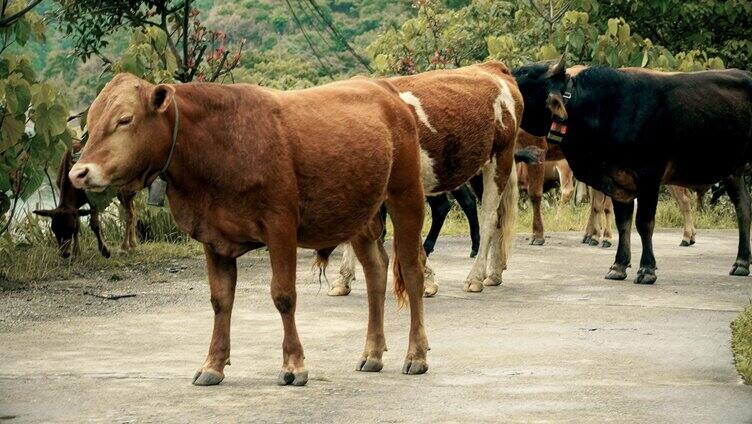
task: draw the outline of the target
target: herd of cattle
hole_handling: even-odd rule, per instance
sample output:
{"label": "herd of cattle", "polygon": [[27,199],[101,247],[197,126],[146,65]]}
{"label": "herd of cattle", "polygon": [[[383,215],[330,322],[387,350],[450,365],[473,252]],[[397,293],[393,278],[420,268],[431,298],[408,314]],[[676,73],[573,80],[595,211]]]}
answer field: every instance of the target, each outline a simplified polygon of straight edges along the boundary
{"label": "herd of cattle", "polygon": [[[305,90],[282,92],[249,85],[188,84],[154,85],[127,74],[119,74],[99,93],[88,114],[89,139],[75,164],[67,157],[60,172],[61,204],[54,210],[40,212],[53,217],[53,229],[62,247],[75,242],[79,215],[91,213],[91,228],[98,233],[96,210],[78,211],[87,200],[82,190],[100,191],[110,186],[120,189],[125,204],[132,204],[132,193],[150,185],[160,175],[166,180],[170,207],[177,226],[204,245],[215,325],[207,357],[192,380],[197,386],[221,383],[230,355],[230,322],[237,276],[236,257],[266,245],[272,266],[271,295],[284,325],[283,360],[279,384],[304,385],[308,378],[294,317],[296,305],[296,247],[316,249],[318,265],[325,266],[331,252],[341,243],[348,243],[341,277],[329,294],[348,294],[356,259],[363,267],[369,303],[368,328],[364,350],[356,369],[379,372],[386,347],[383,325],[388,259],[383,240],[385,210],[394,224],[394,290],[400,302],[408,301],[410,312],[409,345],[402,371],[406,374],[426,373],[428,344],[423,322],[423,295],[434,295],[438,289],[426,260],[448,211],[446,193],[451,192],[470,217],[474,262],[463,287],[470,293],[501,283],[514,236],[519,177],[523,178],[534,207],[533,245],[544,243],[539,203],[546,176],[546,159],[559,168],[565,198],[571,194],[571,174],[593,188],[591,218],[584,241],[610,246],[610,226],[601,229],[599,214],[614,214],[619,236],[615,261],[605,278],[623,280],[631,264],[630,233],[637,199],[636,225],[643,247],[635,283],[650,284],[656,282],[656,264],[651,241],[660,186],[667,183],[685,215],[684,244],[694,243],[687,188],[702,189],[721,181],[735,207],[739,225],[739,250],[730,275],[749,275],[750,258],[750,197],[742,179],[752,151],[752,74],[739,70],[667,73],[638,69],[565,67],[564,61],[535,63],[512,70],[495,61],[460,68],[385,79],[356,78]],[[426,194],[435,220],[423,247],[420,238]],[[473,199],[467,182],[482,202],[479,223]],[[133,223],[131,219],[124,248],[131,248]],[[528,163],[526,170],[517,169],[515,161]],[[108,253],[99,235],[101,253]]]}

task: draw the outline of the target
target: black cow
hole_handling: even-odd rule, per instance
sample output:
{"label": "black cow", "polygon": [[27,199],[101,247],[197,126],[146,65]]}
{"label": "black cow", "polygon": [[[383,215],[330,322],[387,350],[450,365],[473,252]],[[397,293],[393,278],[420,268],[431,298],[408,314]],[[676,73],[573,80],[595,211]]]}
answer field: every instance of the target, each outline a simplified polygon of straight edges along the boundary
{"label": "black cow", "polygon": [[588,68],[571,77],[566,74],[563,57],[559,63],[539,63],[524,66],[513,71],[525,101],[525,109],[521,126],[527,132],[541,136],[548,134],[553,124],[552,139],[564,133],[561,143],[564,154],[578,179],[612,196],[619,235],[619,243],[615,261],[605,278],[620,280],[626,278],[626,268],[630,266],[630,234],[635,198],[639,201],[636,217],[636,225],[643,247],[636,283],[650,284],[656,281],[652,239],[659,186],[665,183],[693,188],[722,181],[735,207],[739,226],[738,256],[731,270],[730,275],[748,275],[750,262],[750,196],[743,183],[743,168],[750,160],[752,141],[752,74],[740,70],[710,71],[690,73],[664,73],[638,69]]}

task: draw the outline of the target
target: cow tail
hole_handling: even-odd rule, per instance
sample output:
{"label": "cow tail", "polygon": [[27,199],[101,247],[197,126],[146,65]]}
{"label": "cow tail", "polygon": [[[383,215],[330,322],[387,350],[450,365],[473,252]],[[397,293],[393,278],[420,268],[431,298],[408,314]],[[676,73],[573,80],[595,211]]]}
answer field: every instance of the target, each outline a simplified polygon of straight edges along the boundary
{"label": "cow tail", "polygon": [[328,279],[326,276],[326,269],[328,265],[330,255],[334,251],[336,247],[329,247],[331,248],[320,249],[316,250],[316,255],[312,266],[314,270],[318,270],[319,283],[321,286],[321,281],[322,277],[328,284]]}
{"label": "cow tail", "polygon": [[397,246],[397,241],[395,236],[393,243],[394,257],[393,269],[394,279],[394,291],[397,302],[399,308],[402,308],[406,303],[406,288],[404,279],[401,268]]}

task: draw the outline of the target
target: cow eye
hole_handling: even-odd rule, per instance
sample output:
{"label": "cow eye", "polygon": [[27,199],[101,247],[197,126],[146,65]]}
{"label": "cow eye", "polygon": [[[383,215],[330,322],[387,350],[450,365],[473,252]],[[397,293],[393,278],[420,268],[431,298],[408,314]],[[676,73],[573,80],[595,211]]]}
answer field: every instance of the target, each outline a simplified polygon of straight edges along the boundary
{"label": "cow eye", "polygon": [[130,124],[133,120],[133,116],[131,115],[127,115],[129,116],[124,116],[119,119],[117,123],[118,128],[119,127],[122,126],[126,126]]}

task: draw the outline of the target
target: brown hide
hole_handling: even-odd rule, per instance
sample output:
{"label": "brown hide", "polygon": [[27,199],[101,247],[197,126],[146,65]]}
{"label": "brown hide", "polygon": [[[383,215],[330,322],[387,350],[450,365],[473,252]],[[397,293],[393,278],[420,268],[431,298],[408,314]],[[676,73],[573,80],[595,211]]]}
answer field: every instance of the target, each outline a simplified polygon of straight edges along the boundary
{"label": "brown hide", "polygon": [[[412,76],[396,77],[388,79],[400,93],[411,92],[419,101],[426,115],[430,128],[417,116],[420,146],[434,162],[432,167],[439,183],[430,190],[435,193],[447,191],[457,188],[478,173],[480,169],[494,154],[508,152],[504,157],[507,162],[501,165],[504,169],[511,169],[511,155],[518,129],[517,122],[523,115],[523,102],[515,81],[507,67],[500,62],[491,61],[452,70],[440,70],[427,72]],[[502,104],[502,122],[497,121],[493,104],[498,101],[504,85],[514,103],[512,111]]]}

